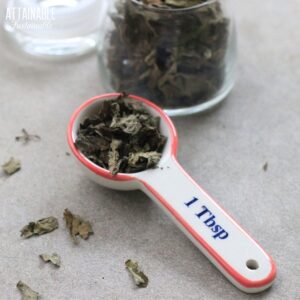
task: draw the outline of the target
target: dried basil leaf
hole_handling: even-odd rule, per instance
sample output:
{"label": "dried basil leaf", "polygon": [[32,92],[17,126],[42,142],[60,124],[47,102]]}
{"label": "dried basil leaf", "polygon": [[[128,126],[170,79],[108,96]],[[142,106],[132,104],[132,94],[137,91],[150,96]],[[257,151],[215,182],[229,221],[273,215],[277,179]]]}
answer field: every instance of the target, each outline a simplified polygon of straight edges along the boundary
{"label": "dried basil leaf", "polygon": [[143,288],[147,287],[149,280],[147,276],[140,270],[138,263],[133,261],[129,259],[125,263],[125,265],[128,270],[132,276],[133,279],[137,287]]}
{"label": "dried basil leaf", "polygon": [[31,141],[37,141],[41,140],[41,137],[37,135],[33,134],[29,134],[26,129],[22,129],[22,135],[20,136],[15,137],[16,141],[22,141],[24,145],[25,144],[26,144]]}
{"label": "dried basil leaf", "polygon": [[21,161],[12,157],[11,159],[4,164],[3,163],[2,168],[6,175],[12,175],[21,169]]}
{"label": "dried basil leaf", "polygon": [[266,172],[268,169],[268,162],[266,162],[263,166],[263,170]]}
{"label": "dried basil leaf", "polygon": [[54,217],[47,217],[49,218],[44,218],[35,222],[31,222],[27,225],[22,228],[21,232],[21,236],[25,238],[29,238],[35,235],[42,235],[48,233],[49,233],[58,228],[59,224],[58,225],[58,220]]}
{"label": "dried basil leaf", "polygon": [[51,254],[53,255],[43,254],[39,255],[39,256],[43,261],[47,263],[48,262],[52,263],[54,266],[59,267],[60,267],[61,263],[61,261],[60,256],[56,253]]}
{"label": "dried basil leaf", "polygon": [[161,153],[156,152],[152,151],[153,152],[142,152],[132,153],[129,155],[128,164],[130,167],[137,168],[143,168],[143,167],[146,163],[146,168],[152,168],[156,166],[160,160],[161,158]]}
{"label": "dried basil leaf", "polygon": [[160,133],[160,118],[150,115],[142,104],[130,101],[124,93],[121,96],[115,99],[104,101],[100,107],[98,113],[87,118],[80,126],[75,144],[78,149],[90,160],[101,167],[109,170],[114,176],[118,173],[131,173],[138,172],[154,167],[159,163],[167,138]]}
{"label": "dried basil leaf", "polygon": [[66,225],[74,242],[74,243],[78,243],[77,235],[78,236],[79,235],[82,239],[86,240],[88,239],[90,235],[94,233],[91,225],[90,222],[86,221],[79,216],[78,215],[74,215],[67,209],[65,209],[64,214],[64,218],[66,222]]}
{"label": "dried basil leaf", "polygon": [[108,155],[108,164],[110,172],[114,175],[115,175],[119,172],[120,164],[119,162],[121,162],[120,157],[118,150],[118,149],[122,143],[122,141],[113,139],[110,146],[110,151]]}
{"label": "dried basil leaf", "polygon": [[110,128],[114,128],[116,129],[121,128],[123,132],[129,134],[134,135],[138,133],[141,130],[142,126],[142,125],[137,115],[132,115],[134,114],[120,118],[117,118],[117,117],[113,119],[111,125],[110,123]]}
{"label": "dried basil leaf", "polygon": [[22,300],[38,300],[39,296],[39,293],[34,291],[27,285],[21,281],[19,281],[16,286],[17,286],[22,295]]}

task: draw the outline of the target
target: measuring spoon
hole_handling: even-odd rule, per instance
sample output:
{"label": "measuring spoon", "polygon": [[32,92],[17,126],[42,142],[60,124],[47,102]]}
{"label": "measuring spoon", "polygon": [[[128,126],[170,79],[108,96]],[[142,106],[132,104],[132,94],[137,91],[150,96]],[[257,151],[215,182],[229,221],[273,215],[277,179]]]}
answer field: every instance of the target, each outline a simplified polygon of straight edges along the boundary
{"label": "measuring spoon", "polygon": [[97,96],[85,102],[74,112],[69,123],[67,132],[68,142],[72,152],[88,175],[96,182],[105,187],[120,190],[132,190],[139,189],[146,193],[154,202],[158,204],[182,231],[196,246],[221,272],[229,281],[242,291],[249,293],[261,292],[271,286],[276,276],[276,266],[271,257],[237,223],[212,197],[187,174],[178,162],[176,158],[178,139],[175,127],[170,119],[163,110],[148,100],[134,95],[127,96],[132,100],[142,103],[150,114],[161,117],[161,131],[168,139],[159,164],[157,168],[131,174],[120,173],[114,176],[107,170],[98,166],[84,156],[74,145],[79,127],[84,120],[98,111],[103,100],[114,99],[120,95],[119,92]]}

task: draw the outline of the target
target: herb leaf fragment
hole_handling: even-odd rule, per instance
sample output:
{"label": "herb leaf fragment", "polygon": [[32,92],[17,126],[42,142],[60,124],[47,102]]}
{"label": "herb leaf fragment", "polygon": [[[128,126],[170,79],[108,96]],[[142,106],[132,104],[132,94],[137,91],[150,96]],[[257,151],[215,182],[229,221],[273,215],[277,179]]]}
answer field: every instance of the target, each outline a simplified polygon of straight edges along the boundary
{"label": "herb leaf fragment", "polygon": [[21,136],[17,136],[15,137],[16,141],[22,141],[24,145],[25,144],[29,143],[31,141],[37,141],[41,140],[41,137],[39,135],[33,134],[29,134],[26,129],[23,128],[22,130],[22,134]]}
{"label": "herb leaf fragment", "polygon": [[38,300],[39,296],[39,293],[34,291],[27,285],[21,281],[19,281],[16,286],[17,286],[18,290],[21,292],[22,296],[22,300]]}
{"label": "herb leaf fragment", "polygon": [[70,235],[76,245],[78,242],[77,236],[79,235],[82,239],[86,240],[88,239],[90,235],[94,233],[92,227],[90,223],[79,216],[78,215],[74,215],[70,210],[66,209],[65,209],[64,213],[64,217],[66,224],[66,225],[69,230]]}
{"label": "herb leaf fragment", "polygon": [[44,218],[39,220],[36,222],[31,222],[27,225],[22,228],[21,231],[21,236],[25,238],[26,239],[31,237],[35,235],[41,235],[52,232],[53,230],[57,229],[59,225],[58,222],[57,218],[53,217],[47,217],[49,218]]}
{"label": "herb leaf fragment", "polygon": [[46,254],[40,254],[39,257],[46,263],[50,262],[51,263],[55,266],[58,267],[62,266],[61,265],[61,261],[60,256],[56,253],[54,253],[51,255],[44,253]]}
{"label": "herb leaf fragment", "polygon": [[6,175],[10,176],[17,172],[21,169],[21,161],[12,157],[11,156],[10,160],[3,164],[2,167],[3,170]]}
{"label": "herb leaf fragment", "polygon": [[138,263],[133,261],[129,259],[125,263],[126,268],[127,268],[131,275],[137,287],[144,288],[148,286],[149,279],[148,278],[140,269]]}

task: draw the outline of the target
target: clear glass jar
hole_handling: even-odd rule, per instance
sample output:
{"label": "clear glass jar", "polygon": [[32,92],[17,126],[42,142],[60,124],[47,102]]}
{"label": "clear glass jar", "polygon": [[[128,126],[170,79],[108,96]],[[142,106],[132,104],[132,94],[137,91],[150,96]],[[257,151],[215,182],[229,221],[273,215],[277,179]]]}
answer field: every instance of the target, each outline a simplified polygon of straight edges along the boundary
{"label": "clear glass jar", "polygon": [[99,38],[100,29],[110,4],[110,0],[9,0],[7,2],[4,28],[18,45],[26,52],[32,55],[53,58],[82,55],[96,48]]}
{"label": "clear glass jar", "polygon": [[115,0],[113,7],[105,23],[105,41],[100,43],[98,51],[100,69],[105,90],[111,91],[123,91],[136,94],[152,100],[165,109],[169,115],[185,115],[204,111],[211,108],[219,103],[228,95],[234,84],[236,56],[236,36],[235,25],[229,0],[199,0],[198,4],[190,7],[182,8],[158,7],[144,4],[142,0]]}

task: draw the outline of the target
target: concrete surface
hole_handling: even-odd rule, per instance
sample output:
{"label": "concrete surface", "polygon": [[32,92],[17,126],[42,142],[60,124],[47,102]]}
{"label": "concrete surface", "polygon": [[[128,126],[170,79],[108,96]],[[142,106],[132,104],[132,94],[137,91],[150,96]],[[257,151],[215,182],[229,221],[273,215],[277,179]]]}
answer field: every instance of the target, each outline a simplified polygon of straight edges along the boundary
{"label": "concrete surface", "polygon": [[[0,158],[2,163],[12,156],[22,159],[22,171],[7,179],[0,178],[0,274],[0,300],[21,299],[15,285],[21,279],[43,295],[41,299],[62,300],[107,299],[273,299],[300,299],[299,239],[300,189],[300,63],[299,50],[300,2],[296,0],[253,1],[235,1],[239,36],[239,77],[235,88],[225,104],[209,115],[180,118],[175,120],[180,139],[179,160],[191,175],[226,208],[273,257],[277,263],[278,275],[273,287],[260,295],[246,295],[232,286],[153,203],[140,192],[119,192],[107,190],[89,181],[76,166],[74,159],[64,154],[68,149],[65,136],[66,126],[71,113],[82,101],[102,92],[95,55],[62,63],[51,63],[28,57],[12,47],[1,31],[0,38]],[[82,241],[78,247],[73,245],[65,229],[62,216],[65,207],[93,222],[95,234],[86,242]],[[51,215],[59,217],[60,229],[41,237],[24,240],[19,236],[19,231],[27,222]],[[150,279],[149,288],[136,290],[124,267],[124,262],[128,257],[139,261]],[[38,257],[39,253],[56,251],[62,256],[62,267],[57,270],[41,263]],[[42,141],[23,146],[13,140],[23,127],[41,136]],[[266,173],[261,169],[266,161],[270,165]]]}

